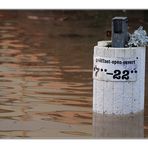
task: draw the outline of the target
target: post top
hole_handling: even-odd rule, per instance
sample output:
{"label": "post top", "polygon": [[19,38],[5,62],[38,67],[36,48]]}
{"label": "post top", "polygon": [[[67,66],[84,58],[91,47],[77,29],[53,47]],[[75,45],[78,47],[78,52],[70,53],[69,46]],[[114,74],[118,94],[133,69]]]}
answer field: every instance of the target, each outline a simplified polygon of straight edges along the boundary
{"label": "post top", "polygon": [[111,20],[127,20],[129,18],[125,17],[115,17]]}

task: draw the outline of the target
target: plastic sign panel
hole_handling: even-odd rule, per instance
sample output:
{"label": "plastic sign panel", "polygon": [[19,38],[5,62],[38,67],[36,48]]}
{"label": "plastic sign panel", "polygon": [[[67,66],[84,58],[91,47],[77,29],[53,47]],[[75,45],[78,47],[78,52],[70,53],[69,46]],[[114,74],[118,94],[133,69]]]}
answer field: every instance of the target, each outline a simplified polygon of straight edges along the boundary
{"label": "plastic sign panel", "polygon": [[137,74],[138,72],[137,67],[138,57],[134,58],[117,58],[99,57],[94,57],[93,77],[93,78],[102,81],[126,81],[124,82],[131,81],[136,81],[137,79]]}

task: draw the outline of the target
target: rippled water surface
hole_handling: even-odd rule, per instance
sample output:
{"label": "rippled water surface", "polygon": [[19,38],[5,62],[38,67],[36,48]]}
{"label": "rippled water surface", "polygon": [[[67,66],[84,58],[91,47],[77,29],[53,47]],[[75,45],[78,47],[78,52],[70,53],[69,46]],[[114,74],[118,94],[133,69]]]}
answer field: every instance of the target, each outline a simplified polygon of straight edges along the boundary
{"label": "rippled water surface", "polygon": [[[108,22],[106,25],[97,23],[98,27],[91,25],[94,23],[81,17],[70,17],[70,13],[67,14],[62,11],[49,13],[37,11],[2,11],[0,14],[0,137],[3,138],[70,138],[93,138],[92,121],[92,66],[93,46],[101,39],[105,39],[104,32],[106,26],[111,26]],[[148,115],[145,110],[145,137],[148,137]]]}

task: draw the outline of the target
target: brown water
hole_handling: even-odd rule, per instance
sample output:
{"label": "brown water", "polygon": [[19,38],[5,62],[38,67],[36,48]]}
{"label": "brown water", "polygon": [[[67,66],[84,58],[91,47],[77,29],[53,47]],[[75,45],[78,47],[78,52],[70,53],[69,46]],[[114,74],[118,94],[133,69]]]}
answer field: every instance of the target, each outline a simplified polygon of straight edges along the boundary
{"label": "brown water", "polygon": [[[105,35],[106,29],[110,28],[110,20],[104,22],[100,21],[93,21],[93,19],[87,19],[84,17],[80,17],[79,13],[67,12],[60,11],[56,12],[32,11],[1,11],[0,14],[0,137],[3,138],[93,138],[92,101],[92,67],[93,47],[97,42],[99,40],[108,39]],[[148,112],[145,110],[145,137],[148,137]],[[85,12],[82,16],[86,16]],[[147,89],[147,82],[146,84],[146,91]],[[146,82],[148,81],[146,77]]]}

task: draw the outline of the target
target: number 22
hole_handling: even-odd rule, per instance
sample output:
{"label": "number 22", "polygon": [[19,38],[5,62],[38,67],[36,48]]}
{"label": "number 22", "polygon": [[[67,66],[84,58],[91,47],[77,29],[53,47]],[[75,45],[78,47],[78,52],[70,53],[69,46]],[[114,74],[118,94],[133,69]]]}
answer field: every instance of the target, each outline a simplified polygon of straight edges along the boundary
{"label": "number 22", "polygon": [[121,71],[119,70],[114,70],[113,79],[121,79],[121,77],[124,81],[124,79],[127,80],[129,79],[129,71],[128,70],[124,70],[122,73],[122,77],[121,75]]}

